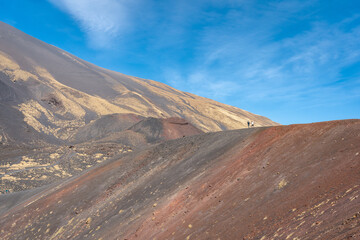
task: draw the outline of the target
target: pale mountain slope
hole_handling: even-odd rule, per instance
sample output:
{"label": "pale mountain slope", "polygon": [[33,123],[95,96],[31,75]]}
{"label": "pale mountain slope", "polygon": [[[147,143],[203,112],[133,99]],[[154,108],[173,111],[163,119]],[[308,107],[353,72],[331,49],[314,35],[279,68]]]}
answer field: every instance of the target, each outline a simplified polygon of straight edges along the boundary
{"label": "pale mountain slope", "polygon": [[[42,134],[48,140],[56,141],[69,139],[75,133],[77,129],[104,115],[118,113],[130,113],[148,117],[166,118],[171,117],[178,117],[185,118],[195,126],[205,132],[241,128],[245,127],[248,119],[255,121],[257,126],[278,125],[267,118],[227,105],[205,98],[177,90],[159,82],[137,78],[101,68],[80,59],[62,50],[34,38],[0,21],[0,110],[4,111],[8,106],[21,112],[23,116],[19,119],[19,114],[11,113],[0,121],[0,135],[9,140],[21,140],[38,139],[34,135]],[[19,121],[17,134],[10,127],[12,121]]]}

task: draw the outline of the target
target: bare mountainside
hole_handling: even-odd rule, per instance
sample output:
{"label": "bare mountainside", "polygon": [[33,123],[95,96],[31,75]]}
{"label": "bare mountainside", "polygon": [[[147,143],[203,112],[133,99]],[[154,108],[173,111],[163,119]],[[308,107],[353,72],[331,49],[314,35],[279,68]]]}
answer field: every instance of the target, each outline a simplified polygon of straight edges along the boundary
{"label": "bare mountainside", "polygon": [[[97,67],[57,48],[44,43],[0,22],[0,239],[189,239],[293,239],[360,239],[360,120],[348,120],[299,125],[280,126],[265,117],[174,89],[164,84],[125,75]],[[256,128],[231,130],[245,127],[248,120],[256,121]]]}
{"label": "bare mountainside", "polygon": [[308,239],[360,239],[360,148],[360,120],[346,120],[311,124],[235,130],[191,136],[162,143],[145,149],[107,160],[100,165],[64,182],[41,189],[9,194],[0,198],[0,239],[221,239]]}
{"label": "bare mountainside", "polygon": [[0,21],[0,137],[2,142],[9,141],[25,141],[29,142],[41,139],[55,143],[67,140],[74,136],[78,129],[102,116],[117,113],[139,115],[145,117],[165,118],[178,117],[186,119],[196,127],[205,132],[235,129],[246,127],[247,120],[254,120],[257,126],[278,125],[267,118],[227,105],[205,98],[177,90],[159,82],[137,78],[101,68],[80,59],[60,49],[38,40]]}

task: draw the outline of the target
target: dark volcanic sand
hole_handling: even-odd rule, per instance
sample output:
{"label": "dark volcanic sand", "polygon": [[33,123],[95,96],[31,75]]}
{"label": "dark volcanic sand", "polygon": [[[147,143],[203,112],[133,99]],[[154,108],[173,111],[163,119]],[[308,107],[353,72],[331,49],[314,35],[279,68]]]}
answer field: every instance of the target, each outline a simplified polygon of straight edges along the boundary
{"label": "dark volcanic sand", "polygon": [[77,177],[72,178],[55,187],[50,187],[8,210],[0,218],[0,239],[185,239],[358,239],[360,230],[360,120],[347,120],[311,124],[247,129],[198,135],[165,142],[141,151],[136,151],[117,159],[111,159]]}

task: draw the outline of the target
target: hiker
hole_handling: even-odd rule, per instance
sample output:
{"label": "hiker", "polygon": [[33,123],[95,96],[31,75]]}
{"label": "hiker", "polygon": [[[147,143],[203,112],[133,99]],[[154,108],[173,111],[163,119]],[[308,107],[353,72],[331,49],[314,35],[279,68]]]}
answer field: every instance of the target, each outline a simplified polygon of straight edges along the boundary
{"label": "hiker", "polygon": [[252,121],[251,124],[252,127],[254,127],[254,121]]}
{"label": "hiker", "polygon": [[248,127],[249,129],[250,125],[250,121],[247,121]]}

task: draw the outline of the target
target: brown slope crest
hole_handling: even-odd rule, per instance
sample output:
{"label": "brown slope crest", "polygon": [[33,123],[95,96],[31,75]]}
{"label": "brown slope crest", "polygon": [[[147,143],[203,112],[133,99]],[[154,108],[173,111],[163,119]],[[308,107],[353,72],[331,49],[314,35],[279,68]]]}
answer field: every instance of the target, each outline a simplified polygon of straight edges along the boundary
{"label": "brown slope crest", "polygon": [[[0,102],[18,110],[24,116],[20,120],[30,128],[30,132],[25,130],[13,138],[22,139],[34,133],[42,134],[45,139],[56,139],[62,141],[67,141],[80,128],[104,115],[115,114],[119,113],[140,115],[146,117],[164,118],[175,117],[185,118],[196,127],[205,132],[235,129],[246,127],[247,119],[254,120],[257,126],[263,126],[278,125],[266,117],[253,114],[247,111],[188,93],[180,91],[158,82],[130,76],[101,68],[78,58],[67,52],[38,40],[0,21],[0,86],[6,86],[6,91],[0,91]],[[8,120],[2,120],[0,125],[4,130],[12,127]],[[14,113],[9,119],[17,117]],[[9,133],[15,136],[14,130]]]}
{"label": "brown slope crest", "polygon": [[139,148],[147,146],[149,144],[153,144],[165,141],[193,135],[202,134],[203,132],[184,119],[180,118],[151,118],[153,117],[145,118],[139,115],[129,114],[112,114],[103,116],[99,119],[92,122],[78,129],[75,135],[71,137],[71,142],[76,143],[101,143],[99,142],[106,143],[112,142],[124,144],[133,148]]}
{"label": "brown slope crest", "polygon": [[75,133],[69,140],[76,143],[97,140],[102,139],[112,134],[118,134],[121,132],[126,130],[137,123],[144,119],[144,117],[138,115],[132,114],[111,114],[105,115],[100,117],[100,118],[95,120],[84,126],[79,128]]}
{"label": "brown slope crest", "polygon": [[173,118],[162,119],[154,118],[147,118],[139,122],[133,126],[128,129],[129,130],[139,133],[145,136],[145,137],[149,143],[155,143],[155,142],[171,140],[179,138],[184,137],[195,135],[202,134],[203,132],[184,119],[178,118],[173,117]]}
{"label": "brown slope crest", "polygon": [[36,239],[40,238],[65,239],[212,239],[358,239],[360,230],[360,184],[360,150],[358,146],[360,138],[360,120],[348,120],[311,124],[247,129],[205,134],[173,140],[121,158],[112,160],[54,188],[48,189],[5,212],[0,219],[0,231],[3,239]]}

